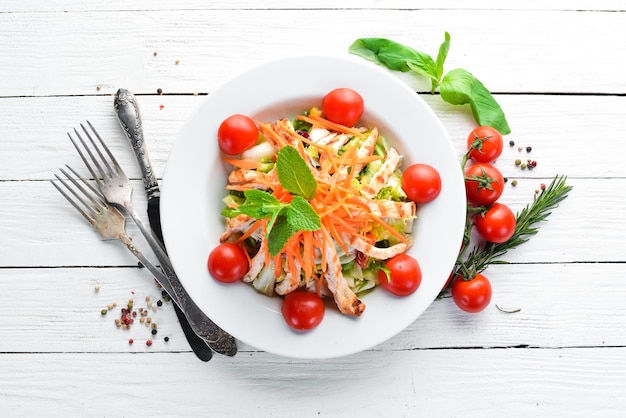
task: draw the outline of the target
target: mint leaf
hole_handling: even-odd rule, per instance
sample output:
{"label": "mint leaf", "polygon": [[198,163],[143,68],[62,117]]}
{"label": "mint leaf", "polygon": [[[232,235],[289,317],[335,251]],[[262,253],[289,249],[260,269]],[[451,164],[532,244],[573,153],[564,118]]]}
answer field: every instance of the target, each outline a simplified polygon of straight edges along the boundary
{"label": "mint leaf", "polygon": [[437,75],[435,62],[431,56],[391,40],[383,38],[359,38],[349,48],[350,53],[357,55],[384,66],[392,70],[406,72],[411,70],[419,74],[431,78],[435,83],[439,81]]}
{"label": "mint leaf", "polygon": [[284,146],[278,153],[276,164],[276,170],[279,181],[284,188],[291,193],[297,195],[302,196],[308,199],[312,199],[315,195],[317,188],[317,183],[313,174],[308,166],[297,150],[292,146]]}
{"label": "mint leaf", "polygon": [[246,198],[245,202],[238,207],[239,212],[256,219],[261,219],[270,218],[286,206],[287,205],[281,202],[269,193],[261,190],[248,190],[244,192]]}
{"label": "mint leaf", "polygon": [[509,134],[511,131],[502,109],[485,86],[468,71],[461,69],[456,69],[447,73],[440,84],[440,93],[443,100],[454,105],[460,105],[469,103],[475,119],[481,125],[491,126],[499,131],[503,135]]}
{"label": "mint leaf", "polygon": [[299,231],[301,230],[314,231],[321,228],[321,221],[318,215],[308,201],[300,196],[296,196],[291,202],[286,212],[287,221],[294,229]]}
{"label": "mint leaf", "polygon": [[274,256],[278,255],[289,240],[297,231],[287,220],[286,215],[279,215],[276,219],[267,235],[268,248],[270,255]]}

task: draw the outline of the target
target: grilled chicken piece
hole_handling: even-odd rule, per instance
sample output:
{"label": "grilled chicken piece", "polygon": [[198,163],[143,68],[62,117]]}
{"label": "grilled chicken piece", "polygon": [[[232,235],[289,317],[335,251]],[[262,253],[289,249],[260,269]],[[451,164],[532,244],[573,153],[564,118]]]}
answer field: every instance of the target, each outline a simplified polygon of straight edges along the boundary
{"label": "grilled chicken piece", "polygon": [[416,215],[416,204],[412,201],[401,202],[389,200],[376,200],[361,198],[359,198],[359,201],[368,207],[372,214],[384,218],[403,219],[414,218]]}
{"label": "grilled chicken piece", "polygon": [[373,199],[389,180],[397,167],[401,161],[401,157],[394,148],[390,148],[386,155],[380,168],[368,183],[362,189],[360,193],[369,198]]}
{"label": "grilled chicken piece", "polygon": [[226,218],[226,229],[220,237],[220,242],[224,242],[228,241],[230,237],[237,233],[247,230],[254,221],[255,220],[251,218],[247,215],[241,214],[235,217],[231,218]]}
{"label": "grilled chicken piece", "polygon": [[247,283],[254,281],[262,270],[265,264],[265,259],[267,248],[266,240],[262,240],[260,248],[256,255],[252,258],[249,269],[245,276],[244,276],[242,280]]}
{"label": "grilled chicken piece", "polygon": [[365,305],[350,288],[344,276],[343,278],[340,260],[335,248],[327,243],[326,246],[327,260],[329,260],[325,274],[325,277],[328,288],[333,295],[335,302],[342,313],[347,315],[360,316],[365,309]]}
{"label": "grilled chicken piece", "polygon": [[[378,129],[374,128],[363,142],[361,146],[357,151],[357,158],[361,159],[367,157],[371,156],[374,152],[378,138]],[[358,163],[352,168],[356,174],[360,173],[366,163]]]}
{"label": "grilled chicken piece", "polygon": [[352,237],[344,235],[344,240],[349,243],[355,249],[368,256],[383,260],[385,260],[404,252],[410,247],[408,245],[402,242],[386,248],[381,248],[369,243],[359,236],[352,236]]}

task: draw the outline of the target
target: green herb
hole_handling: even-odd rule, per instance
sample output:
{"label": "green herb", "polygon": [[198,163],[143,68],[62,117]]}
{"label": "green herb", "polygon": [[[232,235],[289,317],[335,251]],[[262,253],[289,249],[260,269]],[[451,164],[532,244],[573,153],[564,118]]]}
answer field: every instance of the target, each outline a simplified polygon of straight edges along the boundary
{"label": "green herb", "polygon": [[445,32],[444,41],[440,47],[436,61],[429,55],[391,40],[383,38],[365,38],[357,39],[349,48],[349,52],[384,66],[392,70],[405,72],[412,71],[419,75],[427,77],[431,80],[431,94],[439,87],[442,100],[455,105],[469,104],[475,119],[481,125],[492,126],[505,135],[511,131],[503,111],[486,87],[468,71],[461,69],[456,69],[449,72],[444,76],[444,64],[450,48],[450,33]]}
{"label": "green herb", "polygon": [[572,186],[566,185],[566,176],[556,176],[540,194],[534,196],[533,201],[516,215],[516,228],[512,237],[506,242],[498,244],[488,243],[483,247],[475,245],[467,257],[463,258],[464,252],[469,245],[472,226],[469,214],[467,218],[462,250],[459,255],[453,277],[460,277],[471,278],[485,270],[490,264],[506,264],[506,262],[499,259],[508,251],[515,248],[529,240],[530,236],[537,234],[538,230],[536,224],[546,220],[554,208],[558,207],[559,203],[564,200],[572,189]]}
{"label": "green herb", "polygon": [[273,256],[279,254],[289,239],[299,231],[307,230],[312,231],[318,230],[321,226],[321,220],[307,199],[313,198],[318,185],[311,171],[296,149],[287,145],[280,150],[277,157],[276,165],[279,182],[286,190],[295,195],[290,203],[281,202],[269,192],[254,189],[243,192],[247,200],[236,209],[241,213],[256,219],[269,219],[266,229],[269,253]]}
{"label": "green herb", "polygon": [[293,194],[302,196],[308,199],[312,199],[315,195],[317,188],[317,184],[315,178],[306,163],[295,148],[291,146],[284,146],[278,153],[276,164],[276,169],[279,181],[286,190]]}

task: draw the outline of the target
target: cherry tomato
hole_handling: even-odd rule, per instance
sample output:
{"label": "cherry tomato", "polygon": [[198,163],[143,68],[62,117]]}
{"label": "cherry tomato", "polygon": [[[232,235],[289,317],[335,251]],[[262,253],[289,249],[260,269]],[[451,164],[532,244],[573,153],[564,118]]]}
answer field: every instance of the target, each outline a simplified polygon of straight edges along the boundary
{"label": "cherry tomato", "polygon": [[218,129],[218,143],[221,150],[225,153],[231,155],[237,155],[250,148],[257,142],[258,136],[258,128],[252,119],[247,116],[239,114],[234,114],[223,121]]}
{"label": "cherry tomato", "polygon": [[402,188],[409,199],[417,203],[427,203],[433,200],[440,194],[442,185],[440,176],[437,170],[431,166],[426,164],[413,164],[404,171],[402,177]]}
{"label": "cherry tomato", "polygon": [[358,122],[362,115],[364,110],[364,101],[360,94],[353,90],[348,88],[338,88],[328,93],[322,100],[322,111],[326,118],[331,121],[345,126],[352,127]]}
{"label": "cherry tomato", "polygon": [[474,221],[478,233],[486,240],[493,243],[501,243],[505,242],[511,238],[515,231],[516,225],[516,217],[509,207],[500,203],[495,203],[485,212],[475,216]]}
{"label": "cherry tomato", "polygon": [[208,260],[208,269],[211,275],[218,281],[226,283],[231,283],[241,279],[248,271],[249,267],[248,259],[243,249],[235,244],[231,243],[222,243],[211,251]]}
{"label": "cherry tomato", "polygon": [[503,141],[502,136],[496,129],[489,126],[480,126],[473,130],[468,137],[467,143],[468,149],[471,149],[474,143],[476,142],[476,148],[472,149],[469,155],[474,161],[482,163],[489,163],[494,161],[501,155],[503,148]]}
{"label": "cherry tomato", "polygon": [[466,178],[465,183],[467,199],[472,203],[479,205],[487,206],[493,204],[501,195],[504,189],[504,179],[500,171],[493,165],[485,163],[479,163],[469,166],[466,170]]}
{"label": "cherry tomato", "polygon": [[397,296],[407,296],[415,292],[421,283],[422,273],[418,262],[412,257],[406,254],[399,254],[385,262],[385,268],[388,270],[389,276],[384,269],[380,269],[378,273],[379,282],[382,287],[391,293]]}
{"label": "cherry tomato", "polygon": [[457,306],[466,312],[475,313],[482,311],[488,306],[491,300],[492,292],[492,288],[488,279],[481,274],[477,274],[472,280],[463,280],[463,278],[459,277],[453,283],[451,291],[453,299]]}
{"label": "cherry tomato", "polygon": [[296,330],[302,331],[309,330],[319,325],[323,319],[325,311],[324,301],[315,293],[303,291],[296,291],[285,295],[282,305],[282,313],[285,320],[290,327]]}

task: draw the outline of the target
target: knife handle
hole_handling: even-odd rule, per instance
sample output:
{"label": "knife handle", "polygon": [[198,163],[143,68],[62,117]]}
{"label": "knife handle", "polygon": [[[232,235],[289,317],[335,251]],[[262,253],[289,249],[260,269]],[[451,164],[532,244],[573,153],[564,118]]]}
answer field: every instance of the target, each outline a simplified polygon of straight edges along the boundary
{"label": "knife handle", "polygon": [[117,91],[114,101],[114,106],[116,115],[119,122],[126,134],[132,147],[141,171],[145,189],[149,198],[158,196],[160,194],[156,176],[153,171],[147,150],[144,143],[143,131],[140,110],[135,96],[128,90],[121,88]]}

